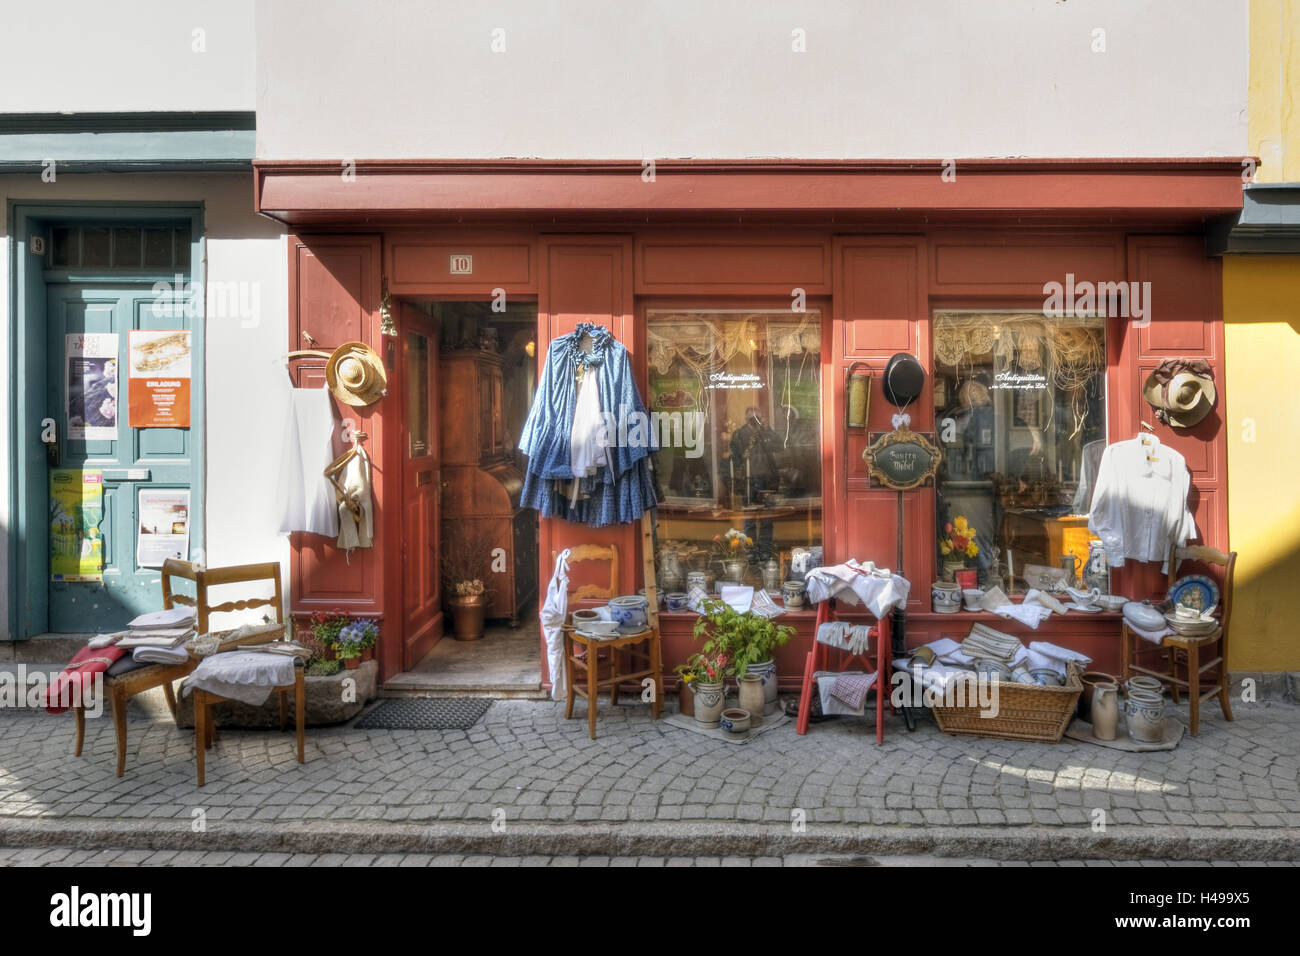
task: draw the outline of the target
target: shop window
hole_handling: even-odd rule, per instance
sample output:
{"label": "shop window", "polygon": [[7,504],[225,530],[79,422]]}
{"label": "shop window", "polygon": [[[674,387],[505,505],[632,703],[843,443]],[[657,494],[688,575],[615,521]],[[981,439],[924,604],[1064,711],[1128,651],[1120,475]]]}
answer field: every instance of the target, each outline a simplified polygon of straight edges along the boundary
{"label": "shop window", "polygon": [[821,459],[821,316],[818,311],[690,310],[651,309],[647,314],[650,425],[660,445],[654,462],[665,503],[659,510],[657,572],[662,590],[686,590],[689,572],[702,572],[712,593],[724,582],[771,588],[787,578],[798,549],[820,548],[822,536]]}
{"label": "shop window", "polygon": [[1000,586],[1008,593],[1020,593],[1063,570],[1072,579],[1081,572],[1088,550],[1087,514],[1098,462],[1106,441],[1106,351],[1104,319],[1097,317],[1046,318],[1040,313],[936,312],[934,328],[936,434],[944,454],[937,478],[938,570],[950,581],[958,570],[973,569],[980,587]]}

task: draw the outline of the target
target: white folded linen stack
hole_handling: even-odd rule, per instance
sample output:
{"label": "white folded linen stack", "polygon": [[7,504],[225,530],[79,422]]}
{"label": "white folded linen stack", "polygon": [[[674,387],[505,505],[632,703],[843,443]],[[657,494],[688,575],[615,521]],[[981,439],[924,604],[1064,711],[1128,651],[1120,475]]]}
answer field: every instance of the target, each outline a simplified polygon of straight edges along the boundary
{"label": "white folded linen stack", "polygon": [[975,659],[963,651],[962,645],[950,638],[941,638],[924,645],[933,652],[938,660],[948,664],[965,665],[971,664]]}
{"label": "white folded linen stack", "polygon": [[970,634],[962,643],[961,648],[965,654],[976,660],[992,660],[1010,664],[1023,655],[1025,649],[1019,640],[1015,637],[977,623],[973,626]]}
{"label": "white folded linen stack", "polygon": [[1080,652],[1042,641],[1029,644],[1029,663],[1031,668],[1051,668],[1063,677],[1067,674],[1070,661],[1076,662],[1086,669],[1092,662],[1091,658]]}
{"label": "white folded linen stack", "polygon": [[805,576],[808,598],[814,604],[832,598],[840,599],[851,605],[863,604],[878,618],[882,618],[894,608],[904,606],[910,591],[910,582],[886,568],[877,568],[872,561],[861,565],[853,558],[842,564],[811,569]]}
{"label": "white folded linen stack", "polygon": [[176,648],[189,639],[193,632],[193,628],[185,627],[176,628],[161,628],[144,631],[137,631],[133,629],[128,635],[117,642],[118,647],[127,648],[158,647],[167,648]]}
{"label": "white folded linen stack", "polygon": [[182,664],[191,660],[188,650],[183,647],[145,646],[137,646],[133,652],[134,661],[145,663],[170,664]]}

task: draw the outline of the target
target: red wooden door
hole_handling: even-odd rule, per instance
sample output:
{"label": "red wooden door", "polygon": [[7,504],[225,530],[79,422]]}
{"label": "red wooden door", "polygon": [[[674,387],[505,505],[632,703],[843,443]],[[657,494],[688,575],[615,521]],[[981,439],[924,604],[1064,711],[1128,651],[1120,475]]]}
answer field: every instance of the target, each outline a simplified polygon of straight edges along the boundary
{"label": "red wooden door", "polygon": [[439,504],[440,486],[437,391],[437,341],[435,328],[428,317],[404,303],[401,316],[402,393],[402,497],[401,506],[403,533],[403,637],[402,670],[410,670],[442,636],[443,618],[441,607],[439,545]]}

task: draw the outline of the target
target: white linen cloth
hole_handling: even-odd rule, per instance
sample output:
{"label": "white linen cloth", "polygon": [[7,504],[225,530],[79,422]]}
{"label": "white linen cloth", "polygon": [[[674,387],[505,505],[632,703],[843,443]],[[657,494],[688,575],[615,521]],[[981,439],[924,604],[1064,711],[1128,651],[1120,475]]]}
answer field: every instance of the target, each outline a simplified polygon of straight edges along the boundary
{"label": "white linen cloth", "polygon": [[114,632],[100,635],[93,637],[87,642],[87,646],[94,649],[101,649],[117,642],[127,636],[127,632]]}
{"label": "white linen cloth", "polygon": [[769,619],[777,617],[784,613],[784,607],[776,604],[765,590],[760,589],[755,592],[750,609],[751,613],[759,615]]}
{"label": "white linen cloth", "polygon": [[903,672],[914,682],[919,682],[923,687],[927,687],[942,695],[948,687],[958,680],[972,680],[976,675],[968,668],[950,666],[940,663],[921,668],[915,666],[907,659],[896,659],[894,663],[894,673]]}
{"label": "white linen cloth", "polygon": [[865,693],[857,708],[850,707],[834,695],[836,681],[842,677],[855,676],[859,678],[868,677],[868,689],[875,682],[876,674],[867,675],[860,671],[833,672],[821,671],[813,674],[817,684],[824,715],[850,715],[861,716],[865,714]]}
{"label": "white linen cloth", "polygon": [[974,660],[962,650],[961,644],[950,638],[940,638],[925,645],[935,654],[938,660],[950,664],[969,664]]}
{"label": "white linen cloth", "polygon": [[[601,410],[597,378],[600,366],[590,366],[584,371],[577,393],[570,442],[570,456],[572,473],[575,479],[593,475],[607,464],[606,452],[607,438],[605,423]],[[571,498],[576,502],[580,481],[571,482]]]}
{"label": "white linen cloth", "polygon": [[878,619],[885,617],[893,608],[905,606],[910,589],[910,582],[886,568],[877,568],[872,561],[862,565],[852,558],[843,564],[815,568],[807,572],[805,579],[809,601],[814,604],[832,598],[843,600],[852,605],[863,603]]}
{"label": "white linen cloth", "polygon": [[259,706],[267,701],[275,687],[293,685],[295,678],[293,657],[245,651],[231,651],[208,656],[200,662],[185,684],[183,693],[189,693],[196,688],[253,706]]}
{"label": "white linen cloth", "polygon": [[1148,630],[1139,628],[1127,621],[1130,630],[1141,638],[1154,644],[1158,645],[1162,642],[1163,638],[1174,633],[1172,627],[1165,627],[1161,629],[1153,630]]}
{"label": "white linen cloth", "polygon": [[135,618],[127,624],[128,628],[135,630],[162,628],[171,628],[194,622],[197,616],[195,607],[180,606],[175,608],[146,613]]}
{"label": "white linen cloth", "polygon": [[371,492],[371,464],[365,450],[358,445],[355,454],[345,465],[339,484],[342,490],[343,500],[337,500],[338,524],[338,547],[346,551],[356,548],[370,548],[373,542],[373,504]]}
{"label": "white linen cloth", "polygon": [[1126,559],[1162,562],[1162,571],[1168,572],[1167,559],[1171,547],[1180,547],[1197,535],[1194,519],[1187,507],[1190,478],[1184,457],[1174,449],[1162,444],[1156,436],[1147,434],[1108,446],[1102,456],[1089,515],[1089,529],[1100,537],[1109,565],[1122,567]]}
{"label": "white linen cloth", "polygon": [[289,411],[284,425],[281,459],[277,483],[281,533],[303,531],[334,537],[340,533],[334,492],[323,473],[333,459],[334,410],[328,387],[316,388],[289,388]]}
{"label": "white linen cloth", "polygon": [[705,602],[709,600],[709,594],[702,588],[697,586],[690,589],[687,598],[687,606],[692,610],[699,614],[703,614],[705,609],[704,606]]}
{"label": "white linen cloth", "polygon": [[1005,618],[1016,620],[1036,630],[1042,621],[1051,617],[1053,612],[1043,605],[1035,602],[1026,601],[1021,604],[1011,603],[994,608],[992,612]]}
{"label": "white linen cloth", "polygon": [[565,549],[558,555],[555,566],[539,616],[547,648],[547,663],[552,685],[551,696],[553,700],[565,699],[567,693],[567,679],[564,657],[564,644],[562,630],[568,615],[568,578],[570,549]]}
{"label": "white linen cloth", "polygon": [[728,585],[720,587],[720,599],[738,613],[743,614],[750,611],[754,596],[754,588],[749,586]]}
{"label": "white linen cloth", "polygon": [[165,664],[183,664],[190,660],[189,652],[183,647],[140,646],[133,651],[133,659],[138,662]]}
{"label": "white linen cloth", "polygon": [[1063,676],[1067,673],[1067,666],[1070,661],[1076,661],[1085,668],[1092,663],[1092,659],[1085,654],[1047,642],[1038,641],[1029,643],[1028,660],[1030,668],[1051,668]]}

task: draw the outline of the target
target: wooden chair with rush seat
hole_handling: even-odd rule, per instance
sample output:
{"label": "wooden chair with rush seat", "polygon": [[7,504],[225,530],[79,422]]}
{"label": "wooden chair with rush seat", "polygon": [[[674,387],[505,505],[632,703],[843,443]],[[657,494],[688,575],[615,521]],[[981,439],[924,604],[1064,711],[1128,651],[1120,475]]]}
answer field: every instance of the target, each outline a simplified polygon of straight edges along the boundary
{"label": "wooden chair with rush seat", "polygon": [[[1226,721],[1233,721],[1229,699],[1227,663],[1230,616],[1233,594],[1233,579],[1237,552],[1226,553],[1205,545],[1191,545],[1171,550],[1169,560],[1168,585],[1171,589],[1177,578],[1178,567],[1184,560],[1197,561],[1223,568],[1221,606],[1222,612],[1218,627],[1210,633],[1202,636],[1171,634],[1163,637],[1157,646],[1134,634],[1126,621],[1122,626],[1122,648],[1125,680],[1134,673],[1156,677],[1169,685],[1175,705],[1180,703],[1180,690],[1187,691],[1189,707],[1189,732],[1196,737],[1199,731],[1200,705],[1217,696]],[[1167,670],[1157,670],[1138,662],[1157,652],[1164,654]],[[1217,668],[1217,673],[1206,675]]]}
{"label": "wooden chair with rush seat", "polygon": [[[655,686],[651,707],[653,719],[658,719],[662,710],[663,685],[661,640],[656,615],[643,631],[608,639],[590,638],[580,634],[568,623],[563,626],[564,652],[567,688],[565,717],[572,720],[575,698],[580,695],[586,700],[589,737],[595,740],[599,696],[601,689],[608,689],[611,706],[617,706],[620,683],[652,678]],[[592,584],[581,585],[570,592],[570,600],[611,599],[617,595],[619,583],[619,555],[616,545],[581,545],[570,549],[569,564],[593,561],[608,561],[610,569],[609,587]],[[631,670],[620,670],[619,654],[624,654],[633,661]],[[558,556],[552,553],[552,566]],[[602,663],[607,669],[602,677]]]}

